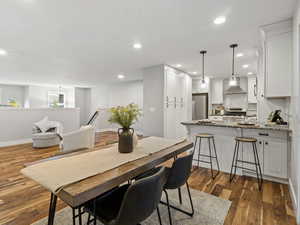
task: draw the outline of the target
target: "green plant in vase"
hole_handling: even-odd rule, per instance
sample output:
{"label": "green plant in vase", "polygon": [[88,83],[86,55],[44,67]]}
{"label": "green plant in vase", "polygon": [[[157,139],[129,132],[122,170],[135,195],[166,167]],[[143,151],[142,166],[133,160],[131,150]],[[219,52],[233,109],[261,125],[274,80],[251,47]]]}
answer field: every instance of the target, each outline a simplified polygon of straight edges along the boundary
{"label": "green plant in vase", "polygon": [[136,122],[141,115],[141,109],[139,109],[138,105],[134,104],[130,104],[126,106],[124,106],[112,107],[110,110],[111,116],[109,120],[108,119],[109,122],[117,124],[121,126],[122,127],[118,129],[119,141],[119,147],[118,145],[119,152],[124,153],[129,153],[133,151],[134,145],[134,130],[131,126]]}

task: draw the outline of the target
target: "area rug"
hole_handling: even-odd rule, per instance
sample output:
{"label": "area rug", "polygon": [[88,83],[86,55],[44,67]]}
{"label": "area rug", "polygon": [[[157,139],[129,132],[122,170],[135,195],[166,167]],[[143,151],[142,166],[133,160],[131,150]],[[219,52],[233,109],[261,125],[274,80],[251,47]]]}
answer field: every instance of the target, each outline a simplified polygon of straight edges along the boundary
{"label": "area rug", "polygon": [[[188,216],[172,209],[171,210],[173,221],[173,225],[223,225],[232,201],[225,200],[206,193],[191,189],[191,193],[195,209],[195,213],[193,217]],[[180,206],[178,199],[178,190],[168,191],[170,199],[171,204],[181,207],[182,209],[190,211],[190,205],[186,188],[182,188],[182,196],[183,202],[182,206]],[[63,209],[56,213],[55,220],[55,225],[72,225],[72,209],[68,207]],[[169,225],[169,221],[167,207],[160,204],[160,209],[162,220],[163,225]],[[159,223],[156,211],[147,220],[141,223],[143,225],[158,225]],[[47,224],[47,218],[45,218],[31,225],[43,225]],[[86,224],[87,216],[84,214],[83,219],[84,224]],[[99,221],[96,225],[102,225]]]}

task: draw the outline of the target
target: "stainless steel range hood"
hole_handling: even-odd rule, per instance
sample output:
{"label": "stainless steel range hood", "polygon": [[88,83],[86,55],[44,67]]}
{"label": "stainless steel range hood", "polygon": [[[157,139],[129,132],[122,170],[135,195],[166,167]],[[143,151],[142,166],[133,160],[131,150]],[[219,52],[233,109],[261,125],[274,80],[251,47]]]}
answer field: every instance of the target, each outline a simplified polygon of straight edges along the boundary
{"label": "stainless steel range hood", "polygon": [[240,87],[240,78],[238,77],[236,78],[237,84],[234,86],[229,86],[229,87],[225,92],[226,95],[241,94],[247,94],[247,92]]}

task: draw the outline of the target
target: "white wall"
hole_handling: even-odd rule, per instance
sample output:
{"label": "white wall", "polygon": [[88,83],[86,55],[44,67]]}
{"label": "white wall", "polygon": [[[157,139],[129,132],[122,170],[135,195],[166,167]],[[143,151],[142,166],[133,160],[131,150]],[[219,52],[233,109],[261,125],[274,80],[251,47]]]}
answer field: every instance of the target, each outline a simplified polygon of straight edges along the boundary
{"label": "white wall", "polygon": [[[47,108],[48,106],[48,92],[51,91],[58,91],[58,87],[38,86],[31,86],[27,87],[29,88],[27,96],[28,99],[26,100],[28,103],[30,108]],[[65,99],[66,103],[65,107],[66,107],[70,108],[75,107],[75,91],[74,87],[62,87],[62,90],[65,94]]]}
{"label": "white wall", "polygon": [[89,88],[75,88],[75,107],[80,109],[80,125],[85,125],[88,121],[90,116],[91,102],[91,89]]}
{"label": "white wall", "polygon": [[0,98],[0,104],[4,104],[4,105],[8,104],[8,100],[11,98],[15,98],[18,104],[22,107],[24,106],[24,99],[25,91],[25,87],[20,85],[2,85],[0,84],[1,93]]}
{"label": "white wall", "polygon": [[143,115],[144,113],[143,122],[143,130],[145,135],[154,136],[159,136],[163,137],[164,135],[164,75],[164,65],[156,66],[144,69],[143,74]]}
{"label": "white wall", "polygon": [[102,130],[107,128],[111,125],[107,122],[108,118],[107,114],[108,104],[108,91],[109,93],[108,85],[98,85],[98,86],[91,88],[91,106],[89,116],[91,116],[95,111],[100,109],[100,114],[98,118],[95,123],[96,123],[96,126],[97,130]]}
{"label": "white wall", "polygon": [[291,105],[293,117],[291,118],[293,128],[291,160],[291,184],[294,191],[294,195],[297,206],[297,220],[300,224],[300,206],[299,208],[300,200],[300,187],[299,183],[300,179],[299,165],[300,161],[300,156],[299,152],[300,146],[300,97],[299,99],[300,83],[299,75],[300,69],[300,37],[300,1],[298,1],[298,5],[294,15],[293,42],[293,52],[294,56],[292,86],[292,92]]}
{"label": "white wall", "polygon": [[[91,97],[92,101],[91,106],[91,113],[93,113],[96,109],[100,109],[100,115],[97,121],[97,130],[114,130],[120,126],[107,122],[110,116],[108,109],[112,107],[119,106],[125,106],[131,103],[138,104],[141,109],[143,108],[143,85],[142,81],[133,81],[131,82],[124,82],[112,84],[104,85],[100,85],[96,87],[91,89]],[[137,132],[142,133],[142,122],[143,124],[142,117],[140,119],[133,127]]]}
{"label": "white wall", "polygon": [[37,109],[15,108],[4,108],[0,110],[0,123],[2,127],[0,131],[0,146],[4,146],[12,144],[19,144],[28,142],[31,140],[33,124],[41,120],[46,116],[48,116],[49,120],[62,122],[63,128],[64,133],[72,131],[78,129],[80,120],[79,115],[79,109],[55,109],[51,108],[45,109]]}

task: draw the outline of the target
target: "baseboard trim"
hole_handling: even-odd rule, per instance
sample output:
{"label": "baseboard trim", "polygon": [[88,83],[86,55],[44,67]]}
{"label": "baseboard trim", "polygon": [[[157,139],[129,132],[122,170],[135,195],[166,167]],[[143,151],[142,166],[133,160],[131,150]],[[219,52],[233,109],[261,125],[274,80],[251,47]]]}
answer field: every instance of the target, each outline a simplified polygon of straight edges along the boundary
{"label": "baseboard trim", "polygon": [[21,139],[12,141],[8,141],[0,142],[0,147],[5,147],[17,145],[27,144],[32,143],[32,139],[30,138],[26,138],[28,139]]}
{"label": "baseboard trim", "polygon": [[298,221],[297,220],[298,225],[300,222],[298,218],[298,213],[297,215],[298,209],[298,207],[297,200],[295,192],[291,179],[289,177],[289,186],[288,184],[289,188],[291,197],[294,210],[294,212]]}

